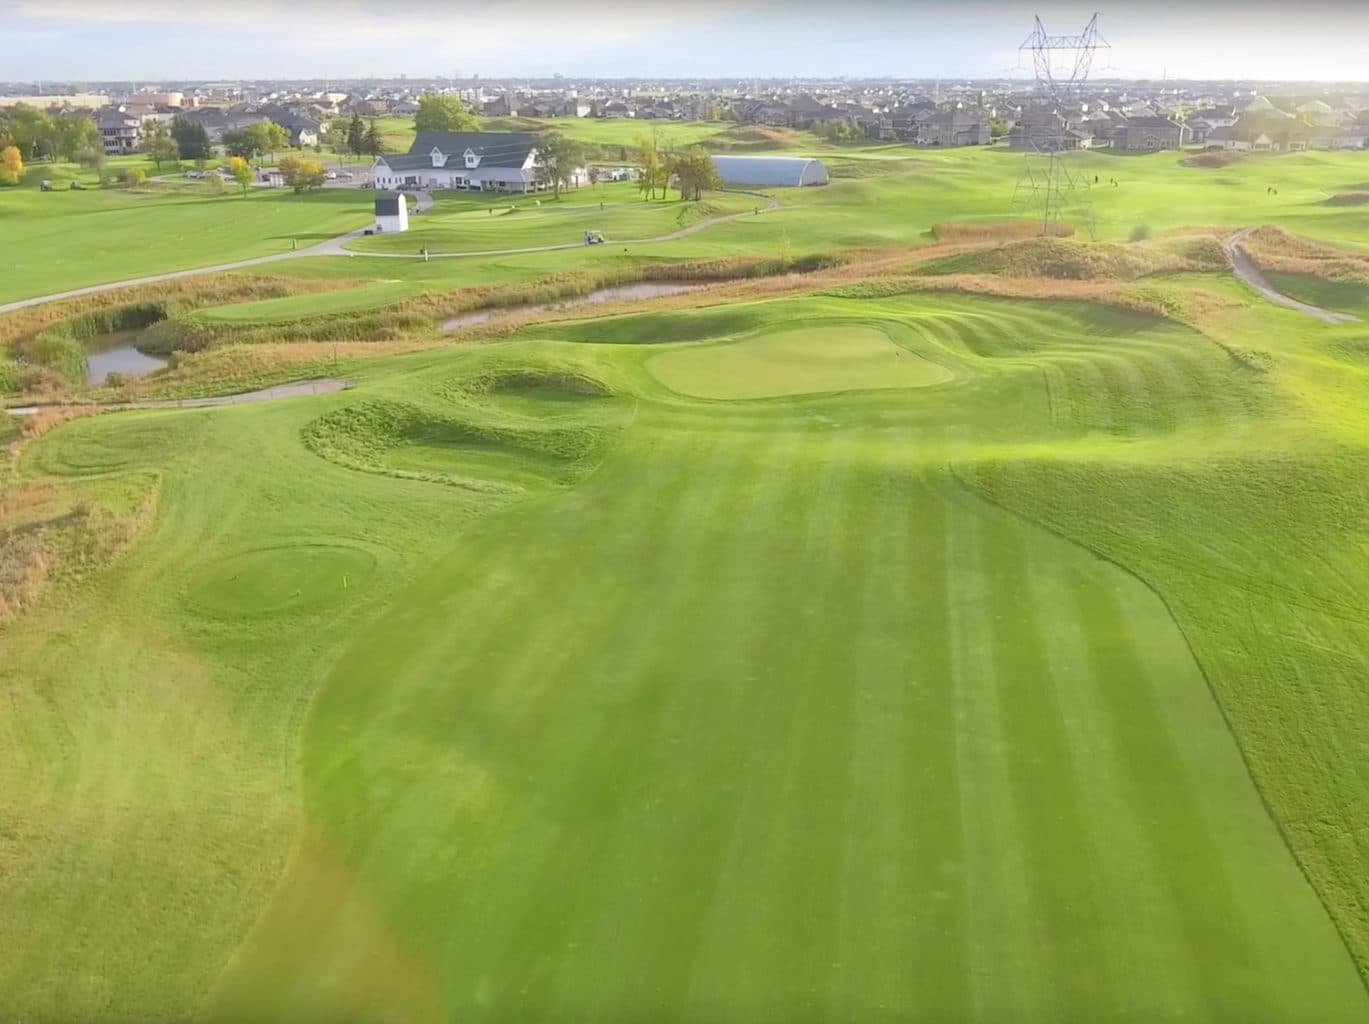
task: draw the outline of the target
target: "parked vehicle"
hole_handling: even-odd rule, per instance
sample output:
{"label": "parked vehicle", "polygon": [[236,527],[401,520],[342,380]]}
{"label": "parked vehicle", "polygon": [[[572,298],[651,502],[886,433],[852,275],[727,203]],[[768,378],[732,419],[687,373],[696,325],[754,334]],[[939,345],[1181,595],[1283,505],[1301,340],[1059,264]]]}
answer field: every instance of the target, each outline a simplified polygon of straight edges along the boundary
{"label": "parked vehicle", "polygon": [[69,185],[70,190],[85,190],[86,186],[80,180],[72,180]]}
{"label": "parked vehicle", "polygon": [[46,192],[53,191],[53,184],[51,180],[44,179],[40,183],[40,191]]}

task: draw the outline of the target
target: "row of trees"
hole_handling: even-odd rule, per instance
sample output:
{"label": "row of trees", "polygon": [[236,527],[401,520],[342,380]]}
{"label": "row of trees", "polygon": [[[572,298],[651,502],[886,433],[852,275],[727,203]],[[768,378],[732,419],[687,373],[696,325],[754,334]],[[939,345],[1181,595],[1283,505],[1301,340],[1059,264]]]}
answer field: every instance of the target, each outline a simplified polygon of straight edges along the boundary
{"label": "row of trees", "polygon": [[385,152],[383,138],[376,123],[363,121],[359,114],[354,113],[347,124],[338,123],[331,125],[324,136],[324,140],[338,152],[346,150],[359,157],[363,155],[379,156]]}
{"label": "row of trees", "polygon": [[72,160],[83,150],[101,146],[101,135],[92,118],[86,113],[51,114],[39,108],[26,104],[18,104],[0,109],[0,149],[12,146],[18,150],[22,159],[29,160],[53,159]]}
{"label": "row of trees", "polygon": [[273,155],[290,146],[289,132],[281,126],[268,121],[259,121],[240,129],[231,130],[224,133],[221,140],[226,154],[230,157],[237,157],[250,161],[269,154]]}
{"label": "row of trees", "polygon": [[661,199],[665,199],[672,179],[680,191],[681,199],[701,199],[703,191],[721,188],[721,181],[709,153],[700,146],[677,150],[668,143],[663,143],[657,133],[642,138],[639,145],[638,172],[638,187],[646,200],[654,199],[658,188]]}

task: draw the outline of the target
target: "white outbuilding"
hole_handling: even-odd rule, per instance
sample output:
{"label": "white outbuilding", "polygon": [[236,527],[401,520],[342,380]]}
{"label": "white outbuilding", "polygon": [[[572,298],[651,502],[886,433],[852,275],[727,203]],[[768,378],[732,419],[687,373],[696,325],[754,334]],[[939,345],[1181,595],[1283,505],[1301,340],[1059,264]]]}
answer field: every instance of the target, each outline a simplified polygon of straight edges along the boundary
{"label": "white outbuilding", "polygon": [[380,233],[403,232],[408,230],[408,211],[406,198],[402,193],[386,191],[376,192],[374,208],[375,212],[375,232]]}

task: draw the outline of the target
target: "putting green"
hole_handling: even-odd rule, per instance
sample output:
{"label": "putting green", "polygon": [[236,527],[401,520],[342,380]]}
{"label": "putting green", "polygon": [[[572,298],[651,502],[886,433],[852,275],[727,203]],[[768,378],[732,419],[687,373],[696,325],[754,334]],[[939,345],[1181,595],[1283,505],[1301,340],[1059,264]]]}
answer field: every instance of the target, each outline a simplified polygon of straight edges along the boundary
{"label": "putting green", "polygon": [[341,601],[347,589],[365,582],[375,568],[375,557],[360,548],[315,544],[305,544],[254,549],[222,559],[209,565],[188,590],[187,599],[192,606],[211,617],[237,619],[321,610]]}
{"label": "putting green", "polygon": [[923,387],[947,382],[954,377],[950,370],[894,343],[886,332],[876,327],[843,324],[765,332],[736,342],[675,349],[655,355],[646,365],[660,382],[682,395],[714,399],[752,399],[832,392]]}

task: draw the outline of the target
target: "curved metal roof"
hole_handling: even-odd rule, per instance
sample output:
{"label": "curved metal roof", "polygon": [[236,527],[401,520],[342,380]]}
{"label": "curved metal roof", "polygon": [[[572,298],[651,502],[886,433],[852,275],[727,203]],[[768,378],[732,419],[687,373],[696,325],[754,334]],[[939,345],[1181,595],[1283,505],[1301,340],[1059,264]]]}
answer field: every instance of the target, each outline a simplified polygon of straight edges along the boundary
{"label": "curved metal roof", "polygon": [[819,160],[804,157],[714,155],[712,159],[723,182],[732,185],[795,186],[826,184],[829,180],[826,168]]}

